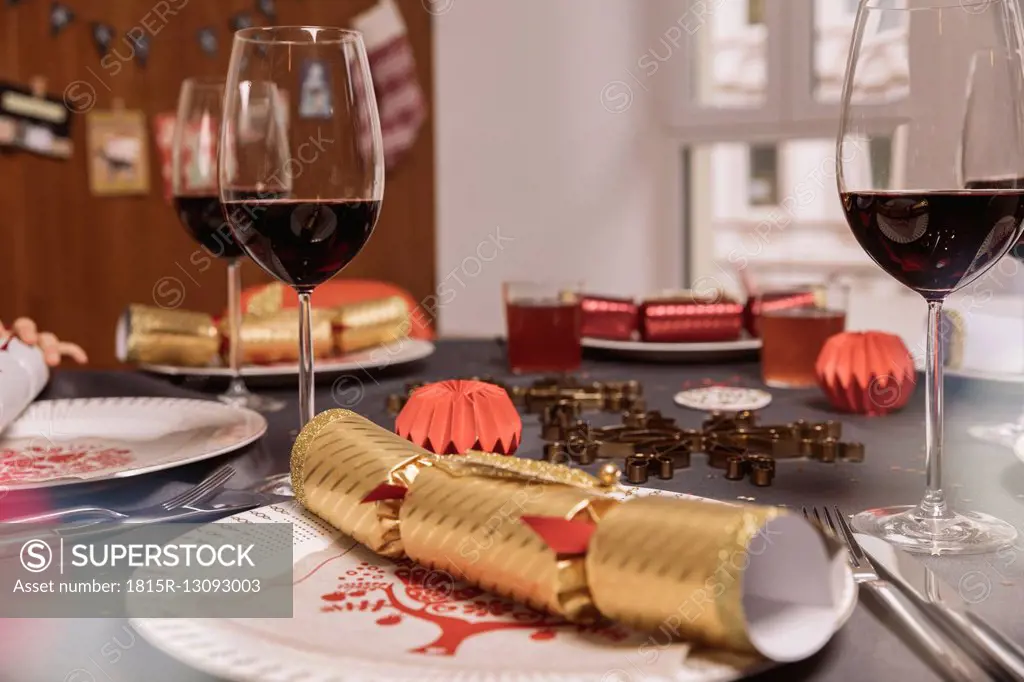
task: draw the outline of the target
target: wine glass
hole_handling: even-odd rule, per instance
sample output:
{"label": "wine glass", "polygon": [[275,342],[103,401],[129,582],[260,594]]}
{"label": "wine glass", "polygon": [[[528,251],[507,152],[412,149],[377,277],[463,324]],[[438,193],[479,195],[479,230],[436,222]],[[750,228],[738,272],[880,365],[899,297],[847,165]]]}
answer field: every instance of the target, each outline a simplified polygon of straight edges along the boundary
{"label": "wine glass", "polygon": [[[1020,238],[1024,216],[1024,136],[1021,129],[1022,102],[1019,28],[1004,0],[866,0],[859,5],[846,75],[836,157],[839,191],[848,224],[861,247],[888,274],[926,299],[928,311],[925,373],[926,405],[926,493],[918,505],[872,509],[853,516],[855,530],[874,535],[910,551],[926,553],[979,553],[997,550],[1017,537],[1015,527],[986,513],[953,510],[942,489],[943,421],[940,323],[943,299],[989,270]],[[995,85],[986,99],[973,98],[971,115],[963,117],[969,94],[964,82],[975,50],[998,45],[1016,57],[1012,59],[973,60],[976,78],[983,67]],[[886,133],[899,140],[901,173],[874,172],[865,160],[873,138]],[[892,87],[879,88],[880,71],[887,63],[879,58],[878,46],[898,40],[905,41],[906,51],[889,52]],[[972,187],[960,178],[966,166],[972,179],[999,179],[999,186]]]}
{"label": "wine glass", "polygon": [[217,151],[224,91],[223,79],[190,78],[183,81],[179,94],[176,121],[172,146],[172,189],[174,206],[181,222],[195,242],[209,254],[228,262],[228,358],[232,377],[227,391],[218,398],[223,402],[264,412],[274,412],[283,408],[284,402],[249,392],[241,375],[239,332],[241,321],[241,250],[234,238],[221,210],[217,174]]}
{"label": "wine glass", "polygon": [[[1004,159],[1002,164],[1004,177],[991,174],[1000,168],[991,166],[991,160],[976,158],[970,136],[978,134],[984,127],[979,121],[984,120],[987,115],[988,101],[1006,78],[1006,72],[1019,66],[1020,56],[1003,50],[986,49],[976,52],[973,57],[968,81],[969,95],[963,130],[963,152],[961,162],[961,177],[966,188],[992,188],[1022,186],[1024,181],[1013,174],[1019,171],[1014,158]],[[1017,421],[973,426],[968,431],[975,438],[1007,447],[1012,449],[1024,434],[1024,411]],[[1009,255],[1024,263],[1024,243],[1018,242]]]}
{"label": "wine glass", "polygon": [[249,28],[235,32],[226,84],[219,164],[221,204],[238,244],[262,269],[297,291],[300,305],[299,335],[300,357],[299,369],[300,427],[313,417],[313,357],[310,298],[315,287],[339,273],[363,249],[377,222],[384,190],[384,167],[381,130],[364,43],[359,33],[338,28],[297,26]]}

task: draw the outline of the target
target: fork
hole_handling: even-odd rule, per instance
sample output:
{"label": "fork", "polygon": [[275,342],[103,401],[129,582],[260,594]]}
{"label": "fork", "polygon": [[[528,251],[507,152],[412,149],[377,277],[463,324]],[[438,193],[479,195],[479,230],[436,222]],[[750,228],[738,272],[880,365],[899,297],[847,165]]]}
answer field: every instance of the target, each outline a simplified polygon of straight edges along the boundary
{"label": "fork", "polygon": [[107,508],[95,506],[80,506],[4,520],[0,523],[25,523],[49,521],[57,521],[71,517],[82,515],[95,517],[99,520],[118,521],[129,523],[159,520],[160,516],[189,506],[204,500],[221,489],[224,485],[235,473],[234,467],[227,463],[213,471],[198,484],[162,502],[133,512],[128,514]]}
{"label": "fork", "polygon": [[[835,511],[838,523],[833,518],[827,507],[823,508],[824,523],[817,507],[813,507],[813,522],[845,547],[855,582],[875,595],[903,628],[931,657],[941,670],[946,679],[957,682],[977,682],[991,678],[987,673],[927,620],[917,614],[891,583],[880,578],[874,566],[855,538],[846,520],[836,506]],[[802,513],[808,520],[812,519],[805,506]]]}

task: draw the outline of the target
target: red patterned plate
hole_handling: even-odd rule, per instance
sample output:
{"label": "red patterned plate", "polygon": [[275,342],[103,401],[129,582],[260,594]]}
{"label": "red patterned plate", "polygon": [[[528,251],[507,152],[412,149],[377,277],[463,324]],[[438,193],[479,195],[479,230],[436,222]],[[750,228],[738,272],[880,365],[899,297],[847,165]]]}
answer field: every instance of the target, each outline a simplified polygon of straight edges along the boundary
{"label": "red patterned plate", "polygon": [[14,491],[133,476],[182,465],[233,451],[258,439],[267,429],[267,421],[258,413],[212,401],[162,398],[105,398],[44,401],[34,403],[0,435],[0,488]]}

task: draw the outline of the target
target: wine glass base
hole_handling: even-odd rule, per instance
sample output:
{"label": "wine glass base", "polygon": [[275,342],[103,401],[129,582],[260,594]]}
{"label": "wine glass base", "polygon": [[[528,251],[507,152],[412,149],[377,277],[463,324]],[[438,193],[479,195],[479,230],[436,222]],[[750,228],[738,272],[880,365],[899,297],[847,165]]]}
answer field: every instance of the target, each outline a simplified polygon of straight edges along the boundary
{"label": "wine glass base", "polygon": [[974,438],[983,441],[1003,446],[1010,449],[1014,449],[1018,441],[1024,434],[1024,425],[1017,423],[1012,423],[1009,422],[1000,424],[977,425],[969,428],[968,433]]}
{"label": "wine glass base", "polygon": [[287,405],[284,401],[247,392],[241,393],[230,392],[217,397],[220,401],[234,407],[238,407],[250,409],[262,413],[270,413],[277,412],[283,409]]}
{"label": "wine glass base", "polygon": [[933,519],[919,514],[917,506],[894,506],[869,510],[854,515],[851,520],[854,531],[877,537],[908,552],[928,554],[979,554],[993,552],[1011,544],[1018,535],[1015,527],[995,517],[979,512],[956,513],[945,519]]}

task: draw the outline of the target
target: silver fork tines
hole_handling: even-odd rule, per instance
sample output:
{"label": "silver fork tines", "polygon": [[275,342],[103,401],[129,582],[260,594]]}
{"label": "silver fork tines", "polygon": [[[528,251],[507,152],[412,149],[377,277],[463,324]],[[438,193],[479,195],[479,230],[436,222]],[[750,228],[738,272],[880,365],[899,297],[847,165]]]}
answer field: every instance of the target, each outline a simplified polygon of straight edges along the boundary
{"label": "silver fork tines", "polygon": [[223,465],[210,474],[198,484],[163,502],[160,506],[164,509],[170,511],[190,504],[202,499],[211,492],[223,486],[236,472],[232,465]]}
{"label": "silver fork tines", "polygon": [[909,602],[899,595],[895,587],[887,581],[880,579],[876,569],[857,541],[845,515],[835,506],[833,515],[826,506],[820,514],[817,507],[812,507],[810,513],[805,506],[803,512],[805,518],[816,522],[823,531],[843,545],[847,552],[847,559],[853,573],[854,581],[877,596],[889,615],[895,617],[895,622],[886,625],[899,625],[906,634],[912,637],[928,655],[947,680],[959,682],[974,682],[991,679],[977,663],[955,644],[944,636],[932,623],[912,608]]}

